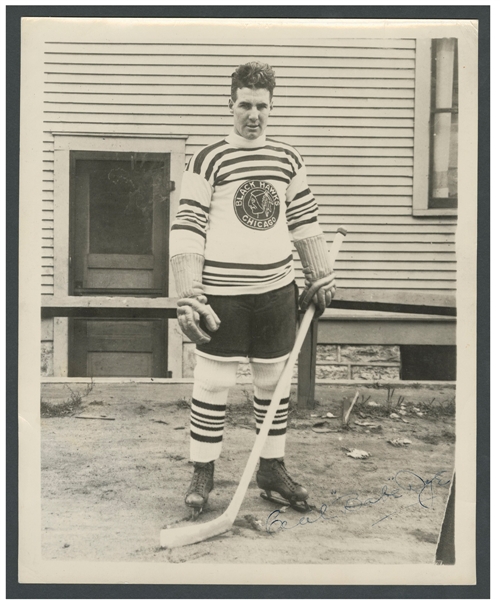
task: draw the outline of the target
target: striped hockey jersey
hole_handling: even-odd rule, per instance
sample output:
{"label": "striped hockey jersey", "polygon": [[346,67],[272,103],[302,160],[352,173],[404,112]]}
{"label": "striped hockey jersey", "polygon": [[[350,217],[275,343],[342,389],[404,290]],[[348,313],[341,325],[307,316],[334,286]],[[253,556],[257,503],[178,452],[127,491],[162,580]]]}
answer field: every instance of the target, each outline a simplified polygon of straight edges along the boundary
{"label": "striped hockey jersey", "polygon": [[258,294],[283,287],[294,280],[291,238],[297,240],[322,234],[318,221],[317,203],[308,187],[304,163],[298,152],[292,146],[262,136],[251,141],[232,132],[228,137],[204,148],[192,157],[183,176],[180,204],[171,232],[171,256],[186,253],[196,253],[205,256],[202,281],[206,294],[221,295]]}

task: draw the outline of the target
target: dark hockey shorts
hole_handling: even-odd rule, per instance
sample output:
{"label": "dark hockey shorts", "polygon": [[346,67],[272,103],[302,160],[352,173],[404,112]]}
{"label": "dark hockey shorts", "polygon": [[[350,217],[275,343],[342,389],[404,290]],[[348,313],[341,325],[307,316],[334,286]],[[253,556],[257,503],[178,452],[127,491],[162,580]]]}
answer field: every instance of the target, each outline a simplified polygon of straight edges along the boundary
{"label": "dark hockey shorts", "polygon": [[216,332],[206,332],[213,338],[207,344],[197,345],[197,353],[218,360],[236,360],[247,357],[256,361],[265,361],[285,357],[291,352],[295,339],[298,316],[298,290],[296,284],[293,282],[282,288],[262,294],[231,296],[207,295],[207,302],[221,319],[221,325]]}

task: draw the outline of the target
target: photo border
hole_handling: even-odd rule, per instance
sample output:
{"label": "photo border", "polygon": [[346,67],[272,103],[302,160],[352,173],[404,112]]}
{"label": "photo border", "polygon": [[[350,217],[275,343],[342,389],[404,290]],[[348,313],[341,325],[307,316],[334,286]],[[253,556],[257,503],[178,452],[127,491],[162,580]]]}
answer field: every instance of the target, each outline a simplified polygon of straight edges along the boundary
{"label": "photo border", "polygon": [[[478,226],[477,269],[477,311],[477,453],[476,556],[477,584],[472,586],[404,586],[394,585],[368,586],[346,585],[332,586],[238,585],[48,584],[18,584],[17,579],[18,541],[17,520],[19,500],[17,486],[18,462],[18,400],[17,396],[18,348],[18,303],[19,179],[20,22],[22,17],[32,17],[229,18],[255,18],[255,7],[213,6],[205,7],[55,6],[7,6],[6,11],[7,77],[6,228],[7,324],[6,378],[7,462],[6,474],[8,494],[6,499],[7,527],[7,598],[157,598],[172,597],[251,598],[257,596],[265,598],[326,598],[332,596],[346,598],[443,598],[489,598],[490,561],[489,500],[490,407],[489,402],[490,280],[489,221],[489,167],[490,6],[320,6],[308,7],[286,6],[289,18],[318,19],[344,18],[355,19],[473,19],[479,21]],[[258,6],[259,18],[281,18],[284,6]]]}

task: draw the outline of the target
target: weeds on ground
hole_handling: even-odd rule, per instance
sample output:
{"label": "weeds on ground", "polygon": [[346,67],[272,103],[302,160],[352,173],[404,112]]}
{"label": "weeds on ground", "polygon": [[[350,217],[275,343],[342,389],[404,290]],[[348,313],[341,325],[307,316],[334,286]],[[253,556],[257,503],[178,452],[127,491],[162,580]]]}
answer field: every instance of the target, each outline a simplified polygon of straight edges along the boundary
{"label": "weeds on ground", "polygon": [[388,387],[387,390],[387,396],[385,402],[378,405],[374,405],[369,402],[371,396],[364,397],[363,394],[358,400],[352,410],[352,414],[369,417],[387,417],[394,413],[409,416],[415,415],[422,417],[433,419],[446,416],[453,417],[455,414],[455,396],[450,400],[444,400],[440,401],[433,397],[429,400],[423,400],[419,402],[411,402],[407,403],[405,395],[399,395],[397,399],[395,397],[395,388]]}
{"label": "weeds on ground", "polygon": [[451,417],[455,416],[456,405],[454,396],[452,400],[438,401],[434,398],[429,401],[422,401],[415,405],[422,413],[428,417],[434,418],[438,417],[447,416]]}
{"label": "weeds on ground", "polygon": [[182,397],[175,402],[176,407],[179,409],[189,409],[190,407],[190,403],[183,397]]}
{"label": "weeds on ground", "polygon": [[71,416],[79,409],[80,409],[84,398],[92,394],[95,384],[92,378],[91,382],[87,384],[85,390],[82,392],[73,389],[65,383],[65,386],[69,392],[69,398],[64,402],[56,404],[41,400],[41,417],[45,418]]}

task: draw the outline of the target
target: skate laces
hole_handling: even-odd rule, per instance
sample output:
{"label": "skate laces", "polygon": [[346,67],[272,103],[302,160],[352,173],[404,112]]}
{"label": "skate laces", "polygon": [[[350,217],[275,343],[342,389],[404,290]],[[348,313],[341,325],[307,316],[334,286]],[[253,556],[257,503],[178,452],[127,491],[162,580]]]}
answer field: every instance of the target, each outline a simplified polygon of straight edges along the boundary
{"label": "skate laces", "polygon": [[284,462],[276,460],[275,465],[275,469],[279,471],[284,482],[289,488],[292,492],[298,484],[292,478],[286,469]]}
{"label": "skate laces", "polygon": [[209,482],[211,473],[211,463],[207,463],[201,466],[196,465],[195,468],[193,477],[189,491],[189,493],[195,492],[198,493],[203,493],[205,485]]}

